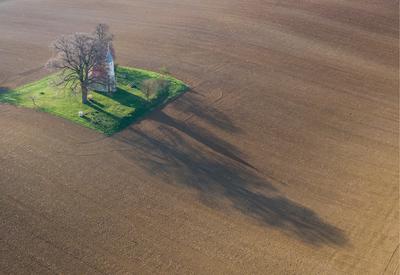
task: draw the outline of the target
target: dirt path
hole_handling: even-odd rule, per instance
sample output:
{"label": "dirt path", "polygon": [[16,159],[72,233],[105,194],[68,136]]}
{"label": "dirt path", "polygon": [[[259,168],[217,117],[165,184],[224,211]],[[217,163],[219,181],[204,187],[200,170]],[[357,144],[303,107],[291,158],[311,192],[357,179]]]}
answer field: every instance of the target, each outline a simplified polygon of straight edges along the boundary
{"label": "dirt path", "polygon": [[398,272],[399,218],[399,186],[398,5],[397,1],[331,1],[303,0],[266,1],[206,0],[202,1],[150,0],[83,1],[15,0],[0,2],[0,92],[38,78],[47,73],[41,68],[49,56],[48,44],[59,34],[77,31],[88,31],[98,22],[108,22],[117,36],[115,41],[118,63],[155,70],[166,65],[173,75],[190,84],[193,89],[168,106],[113,137],[107,138],[89,130],[46,114],[5,105],[0,107],[0,273],[23,274],[158,274],[392,274]]}

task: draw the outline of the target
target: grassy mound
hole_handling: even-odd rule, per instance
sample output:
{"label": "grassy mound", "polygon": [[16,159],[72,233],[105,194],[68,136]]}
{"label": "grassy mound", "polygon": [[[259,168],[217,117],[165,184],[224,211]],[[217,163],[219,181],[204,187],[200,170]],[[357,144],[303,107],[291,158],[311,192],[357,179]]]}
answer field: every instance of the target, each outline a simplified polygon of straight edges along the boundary
{"label": "grassy mound", "polygon": [[[144,70],[119,66],[116,71],[117,83],[117,91],[114,93],[105,93],[93,91],[90,94],[90,102],[87,104],[82,104],[80,94],[74,94],[68,88],[62,89],[52,84],[57,76],[56,74],[51,75],[40,80],[9,91],[4,93],[0,93],[0,103],[6,103],[41,110],[72,121],[105,134],[110,135],[124,128],[130,124],[135,120],[153,109],[167,102],[178,95],[187,90],[187,86],[181,81],[171,77]],[[168,84],[163,91],[147,99],[140,89],[142,82],[148,79],[165,79]],[[78,116],[79,111],[83,111],[84,115],[83,117]]]}

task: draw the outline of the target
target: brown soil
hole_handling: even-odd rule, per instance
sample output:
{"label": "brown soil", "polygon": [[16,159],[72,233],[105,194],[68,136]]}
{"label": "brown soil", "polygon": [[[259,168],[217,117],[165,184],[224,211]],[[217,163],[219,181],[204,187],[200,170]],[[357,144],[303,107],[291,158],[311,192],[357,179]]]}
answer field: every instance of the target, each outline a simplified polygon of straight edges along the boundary
{"label": "brown soil", "polygon": [[57,35],[77,31],[90,31],[98,21],[109,23],[116,35],[115,45],[119,64],[155,70],[166,65],[172,74],[191,85],[192,90],[162,110],[154,113],[139,123],[110,138],[47,114],[4,105],[0,107],[0,272],[16,274],[32,273],[123,274],[188,273],[209,274],[391,274],[398,272],[399,171],[398,140],[399,111],[398,80],[398,1],[384,0],[327,1],[315,0],[205,0],[201,1],[155,0],[78,1],[66,0],[0,0],[0,86],[3,91],[46,75],[42,67],[50,55],[48,45]]}

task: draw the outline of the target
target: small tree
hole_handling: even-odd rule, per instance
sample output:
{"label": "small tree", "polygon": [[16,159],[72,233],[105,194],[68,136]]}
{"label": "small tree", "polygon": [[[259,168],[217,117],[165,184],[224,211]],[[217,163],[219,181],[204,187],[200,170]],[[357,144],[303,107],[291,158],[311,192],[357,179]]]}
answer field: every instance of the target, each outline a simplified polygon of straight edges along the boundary
{"label": "small tree", "polygon": [[141,86],[141,90],[142,92],[145,96],[147,100],[156,95],[160,96],[160,95],[164,94],[167,90],[169,85],[168,81],[164,79],[147,79],[142,82]]}
{"label": "small tree", "polygon": [[154,82],[150,79],[145,79],[141,84],[141,90],[147,100],[151,99],[150,98],[154,93]]}
{"label": "small tree", "polygon": [[101,67],[104,61],[108,48],[113,46],[111,44],[113,37],[109,32],[107,24],[99,24],[93,33],[77,33],[70,35],[65,35],[58,38],[53,42],[51,47],[54,51],[54,57],[47,62],[47,67],[53,70],[61,70],[59,81],[55,84],[60,85],[68,86],[75,90],[79,86],[82,94],[82,103],[87,103],[88,90],[92,84],[103,83],[108,79],[101,79],[107,75],[105,74],[96,75],[92,74],[92,70],[97,66]]}
{"label": "small tree", "polygon": [[159,70],[161,74],[165,75],[169,75],[170,74],[169,69],[165,66],[164,66],[159,69]]}

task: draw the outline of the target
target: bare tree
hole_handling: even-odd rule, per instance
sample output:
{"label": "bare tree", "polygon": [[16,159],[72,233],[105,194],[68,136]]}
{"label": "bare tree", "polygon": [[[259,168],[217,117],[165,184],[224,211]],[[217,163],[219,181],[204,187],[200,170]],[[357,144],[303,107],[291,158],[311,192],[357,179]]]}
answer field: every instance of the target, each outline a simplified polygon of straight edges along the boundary
{"label": "bare tree", "polygon": [[108,48],[112,42],[113,36],[109,33],[108,26],[104,24],[99,24],[93,33],[77,33],[70,35],[65,35],[58,38],[52,43],[52,48],[54,51],[54,57],[47,62],[47,67],[54,70],[61,70],[59,81],[55,84],[60,85],[69,86],[74,90],[79,87],[82,94],[82,103],[87,103],[87,99],[88,91],[91,85],[98,83],[101,84],[108,80],[103,79],[107,74],[98,74],[96,75],[92,73],[93,69],[98,66],[97,70],[101,69],[101,65],[103,64]]}
{"label": "bare tree", "polygon": [[114,37],[113,34],[111,34],[109,30],[109,26],[106,24],[105,24],[102,23],[97,25],[95,30],[94,34],[96,38],[99,42],[100,46],[104,47],[103,51],[104,50],[108,50],[109,47],[112,55],[115,60],[115,52],[112,43]]}

